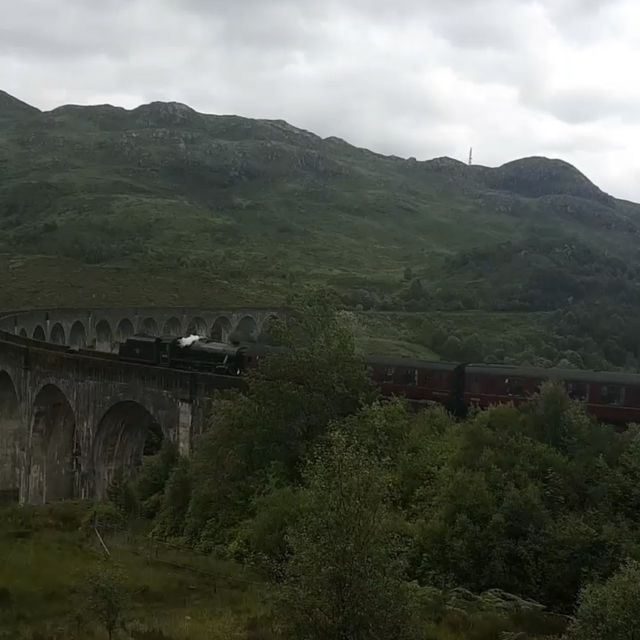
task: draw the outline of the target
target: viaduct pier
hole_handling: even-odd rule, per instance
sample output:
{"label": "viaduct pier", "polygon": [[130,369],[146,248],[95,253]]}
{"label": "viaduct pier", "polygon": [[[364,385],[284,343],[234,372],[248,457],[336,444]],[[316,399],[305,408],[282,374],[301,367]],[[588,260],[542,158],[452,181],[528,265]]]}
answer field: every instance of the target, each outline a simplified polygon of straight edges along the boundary
{"label": "viaduct pier", "polygon": [[0,316],[0,499],[36,504],[76,498],[103,499],[110,483],[120,473],[129,473],[142,462],[143,454],[166,438],[174,442],[182,455],[190,455],[195,437],[202,432],[209,417],[208,404],[217,391],[239,386],[238,378],[123,362],[115,353],[119,343],[135,333],[143,332],[155,335],[201,335],[224,341],[235,333],[245,339],[257,339],[278,310],[260,309],[218,310],[196,309],[71,309],[13,312]]}

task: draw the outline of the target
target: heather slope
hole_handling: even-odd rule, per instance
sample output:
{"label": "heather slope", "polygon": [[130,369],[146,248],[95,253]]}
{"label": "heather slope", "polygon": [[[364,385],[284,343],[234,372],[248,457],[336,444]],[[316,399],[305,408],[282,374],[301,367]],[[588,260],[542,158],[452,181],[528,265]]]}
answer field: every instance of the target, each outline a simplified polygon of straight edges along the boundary
{"label": "heather slope", "polygon": [[640,259],[637,249],[640,206],[607,195],[574,167],[557,159],[525,158],[497,168],[469,166],[446,157],[423,162],[383,156],[335,138],[325,139],[284,122],[201,114],[182,104],[156,102],[130,110],[105,105],[86,107],[68,105],[43,113],[6,94],[0,94],[0,250],[14,266],[1,295],[0,308],[42,305],[50,296],[49,283],[39,291],[33,275],[52,257],[69,266],[63,303],[78,303],[73,290],[88,292],[103,304],[136,303],[140,287],[129,286],[138,274],[145,273],[145,299],[186,304],[218,297],[280,302],[294,289],[318,284],[334,286],[352,307],[391,312],[545,312],[564,313],[577,307],[636,308]]}

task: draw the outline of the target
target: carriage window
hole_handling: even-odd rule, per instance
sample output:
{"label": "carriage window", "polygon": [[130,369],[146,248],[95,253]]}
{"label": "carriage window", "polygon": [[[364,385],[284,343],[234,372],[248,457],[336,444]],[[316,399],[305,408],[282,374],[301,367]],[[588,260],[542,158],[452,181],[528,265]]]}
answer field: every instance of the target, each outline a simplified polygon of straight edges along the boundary
{"label": "carriage window", "polygon": [[518,396],[525,396],[524,387],[524,383],[522,379],[518,378],[505,378],[505,387],[507,395]]}
{"label": "carriage window", "polygon": [[569,382],[567,385],[567,391],[569,396],[573,399],[579,401],[586,401],[588,396],[588,387],[586,383],[573,382]]}
{"label": "carriage window", "polygon": [[473,378],[471,381],[470,389],[471,393],[476,394],[480,393],[480,382],[478,378]]}
{"label": "carriage window", "polygon": [[385,368],[383,380],[385,382],[393,382],[394,379],[395,369],[394,367],[389,367]]}
{"label": "carriage window", "polygon": [[417,385],[417,376],[418,374],[417,369],[404,369],[402,376],[402,380],[403,384],[407,385],[411,385],[413,386]]}
{"label": "carriage window", "polygon": [[614,405],[622,405],[624,402],[625,388],[616,386],[602,386],[601,389],[601,401],[603,404]]}

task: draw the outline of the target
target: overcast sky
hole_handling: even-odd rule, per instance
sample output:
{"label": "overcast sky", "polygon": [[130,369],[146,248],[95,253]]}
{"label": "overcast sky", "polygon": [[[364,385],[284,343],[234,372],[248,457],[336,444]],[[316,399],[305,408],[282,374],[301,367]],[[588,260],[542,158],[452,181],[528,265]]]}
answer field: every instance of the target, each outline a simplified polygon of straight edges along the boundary
{"label": "overcast sky", "polygon": [[423,159],[444,155],[466,160],[471,145],[476,163],[495,165],[523,156],[543,155],[565,159],[578,167],[605,190],[617,196],[640,200],[640,2],[635,0],[63,0],[0,0],[0,88],[44,110],[68,103],[109,103],[130,108],[154,100],[177,100],[204,112],[282,119],[323,136],[335,135],[379,152]]}

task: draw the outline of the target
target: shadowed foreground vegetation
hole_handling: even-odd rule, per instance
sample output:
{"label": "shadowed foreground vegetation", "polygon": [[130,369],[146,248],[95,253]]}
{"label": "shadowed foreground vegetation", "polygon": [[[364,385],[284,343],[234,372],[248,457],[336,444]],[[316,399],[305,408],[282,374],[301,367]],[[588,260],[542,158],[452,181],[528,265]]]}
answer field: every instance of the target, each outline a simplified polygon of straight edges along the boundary
{"label": "shadowed foreground vegetation", "polygon": [[[325,295],[317,294],[312,304],[301,300],[287,322],[273,328],[273,339],[289,347],[250,376],[245,390],[226,393],[214,400],[212,427],[201,436],[191,459],[181,459],[170,442],[146,461],[137,476],[112,483],[109,503],[7,511],[1,520],[0,611],[11,638],[38,630],[46,638],[106,637],[110,624],[115,638],[242,638],[248,640],[428,640],[585,639],[629,640],[639,627],[640,431],[633,425],[623,432],[595,422],[557,386],[547,385],[524,407],[500,406],[456,421],[439,407],[416,412],[399,400],[380,402],[356,353],[350,317],[336,312]],[[95,521],[113,551],[106,565],[91,525]]]}

